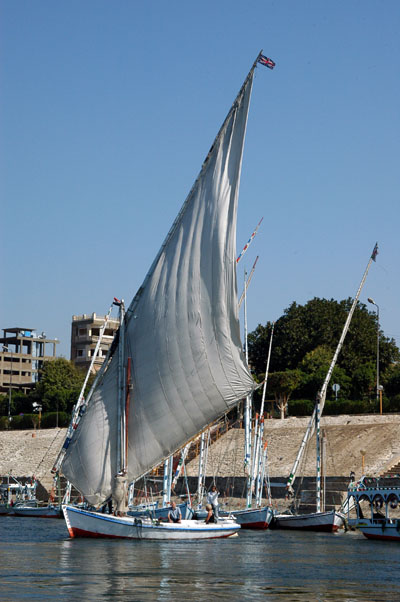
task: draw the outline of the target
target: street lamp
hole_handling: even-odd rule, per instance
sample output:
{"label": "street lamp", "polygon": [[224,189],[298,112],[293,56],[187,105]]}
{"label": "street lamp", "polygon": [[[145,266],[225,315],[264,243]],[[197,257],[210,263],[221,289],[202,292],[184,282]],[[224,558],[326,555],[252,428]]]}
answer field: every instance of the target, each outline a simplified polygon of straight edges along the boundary
{"label": "street lamp", "polygon": [[11,399],[12,379],[12,353],[8,346],[3,346],[3,352],[9,352],[11,356],[10,365],[10,378],[9,389],[8,410],[8,422],[10,423],[12,419],[11,418]]}
{"label": "street lamp", "polygon": [[382,414],[382,394],[381,392],[382,390],[379,384],[379,307],[372,298],[367,298],[368,302],[374,305],[377,309],[377,376],[376,395],[377,403],[379,403],[380,410],[380,414]]}

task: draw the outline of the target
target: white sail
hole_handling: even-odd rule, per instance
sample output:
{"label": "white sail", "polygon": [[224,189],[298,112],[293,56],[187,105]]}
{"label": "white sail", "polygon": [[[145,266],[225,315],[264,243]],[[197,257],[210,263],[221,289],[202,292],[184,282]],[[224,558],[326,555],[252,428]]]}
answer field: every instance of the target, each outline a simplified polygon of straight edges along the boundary
{"label": "white sail", "polygon": [[[235,260],[236,254],[236,226],[237,204],[243,148],[254,69],[254,64],[203,165],[199,175],[146,278],[127,311],[125,325],[126,357],[132,358],[132,386],[128,424],[128,478],[134,480],[145,473],[183,445],[210,423],[233,406],[253,389],[254,383],[247,367],[240,340]],[[119,469],[118,462],[117,374],[118,353],[114,353],[109,365],[99,382],[65,455],[61,471],[92,504],[100,503],[110,495],[112,479]]]}

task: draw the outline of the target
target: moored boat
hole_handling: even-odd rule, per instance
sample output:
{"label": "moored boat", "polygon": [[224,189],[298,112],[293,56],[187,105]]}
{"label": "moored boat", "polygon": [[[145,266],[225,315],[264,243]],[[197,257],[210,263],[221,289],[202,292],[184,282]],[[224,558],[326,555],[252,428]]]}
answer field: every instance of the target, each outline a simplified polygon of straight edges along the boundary
{"label": "moored boat", "polygon": [[328,532],[335,532],[344,525],[345,517],[342,513],[334,510],[323,512],[318,512],[306,514],[275,514],[274,519],[273,526],[282,529],[291,529],[306,530]]}
{"label": "moored boat", "polygon": [[[348,507],[350,508],[350,502],[354,500],[357,516],[354,526],[360,530],[366,538],[370,539],[394,541],[400,541],[400,515],[398,511],[400,500],[400,487],[388,487],[380,486],[378,479],[370,479],[363,477],[360,481],[350,484],[348,494]],[[365,516],[361,506],[362,502],[366,502],[368,510],[369,516]],[[395,512],[398,516],[392,516]]]}
{"label": "moored boat", "polygon": [[63,506],[63,511],[70,537],[86,537],[140,539],[159,540],[194,540],[224,538],[235,535],[241,526],[229,518],[219,520],[217,524],[207,524],[201,520],[183,520],[179,523],[162,522],[146,516],[140,517],[121,516],[121,517],[84,510],[71,506]]}
{"label": "moored boat", "polygon": [[49,505],[43,506],[38,506],[18,505],[13,508],[13,514],[20,517],[53,518],[62,518],[62,510],[60,506]]}
{"label": "moored boat", "polygon": [[272,508],[267,506],[260,508],[254,508],[232,511],[231,513],[237,523],[239,523],[242,529],[249,529],[260,530],[267,529],[274,517]]}

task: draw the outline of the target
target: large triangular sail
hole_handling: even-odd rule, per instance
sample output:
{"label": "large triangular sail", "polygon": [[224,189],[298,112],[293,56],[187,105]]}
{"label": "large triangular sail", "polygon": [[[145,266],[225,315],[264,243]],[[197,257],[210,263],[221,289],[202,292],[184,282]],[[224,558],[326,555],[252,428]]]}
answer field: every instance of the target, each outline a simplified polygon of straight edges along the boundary
{"label": "large triangular sail", "polygon": [[[239,328],[236,271],[236,216],[243,148],[254,72],[257,60],[250,71],[209,152],[198,177],[142,285],[127,311],[118,342],[124,341],[125,356],[132,361],[131,378],[132,387],[128,424],[128,478],[133,480],[144,474],[184,444],[249,393],[255,387],[242,351]],[[98,504],[110,495],[112,479],[119,469],[117,440],[120,427],[118,415],[118,353],[114,352],[91,397],[90,403],[64,456],[62,472],[91,503]]]}

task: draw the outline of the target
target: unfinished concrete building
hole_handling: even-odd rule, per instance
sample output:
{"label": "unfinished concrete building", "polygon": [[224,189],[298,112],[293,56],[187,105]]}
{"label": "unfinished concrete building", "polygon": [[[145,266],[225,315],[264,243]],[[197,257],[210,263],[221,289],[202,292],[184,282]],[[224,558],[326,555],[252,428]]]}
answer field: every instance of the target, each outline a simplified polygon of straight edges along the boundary
{"label": "unfinished concrete building", "polygon": [[[97,316],[95,312],[90,315],[84,314],[80,316],[72,316],[71,335],[71,361],[78,367],[88,369],[92,360],[98,340],[100,336],[100,332],[105,320],[105,316]],[[102,338],[99,351],[94,363],[93,370],[95,372],[99,369],[102,364],[119,326],[119,320],[110,318]]]}
{"label": "unfinished concrete building", "polygon": [[12,389],[17,389],[27,393],[34,385],[38,380],[38,373],[44,361],[51,360],[56,358],[56,345],[59,343],[58,339],[47,339],[43,331],[39,336],[34,329],[15,327],[3,329],[3,336],[0,340],[0,392],[4,393]]}

